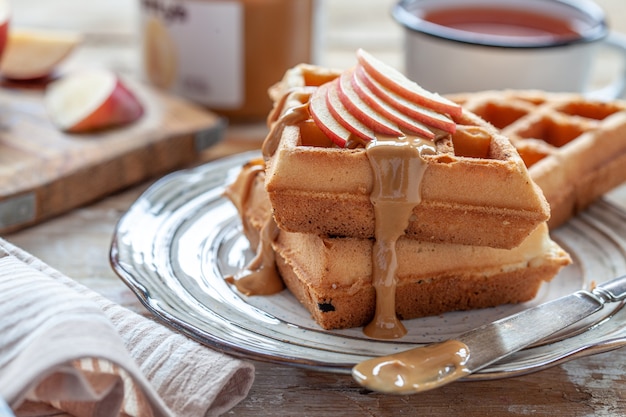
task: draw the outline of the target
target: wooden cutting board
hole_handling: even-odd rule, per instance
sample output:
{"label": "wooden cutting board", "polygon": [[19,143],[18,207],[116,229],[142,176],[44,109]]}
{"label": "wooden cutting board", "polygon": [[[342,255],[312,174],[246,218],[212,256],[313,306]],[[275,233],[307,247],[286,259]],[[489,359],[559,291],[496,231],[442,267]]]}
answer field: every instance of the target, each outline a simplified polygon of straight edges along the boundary
{"label": "wooden cutting board", "polygon": [[181,99],[167,95],[145,85],[125,80],[145,106],[145,115],[134,124],[97,133],[83,134],[66,134],[57,129],[50,121],[43,103],[43,89],[0,86],[0,233],[8,233],[42,221],[105,196],[123,188],[187,165],[196,160],[201,150],[221,140],[226,123],[223,119],[199,107]]}

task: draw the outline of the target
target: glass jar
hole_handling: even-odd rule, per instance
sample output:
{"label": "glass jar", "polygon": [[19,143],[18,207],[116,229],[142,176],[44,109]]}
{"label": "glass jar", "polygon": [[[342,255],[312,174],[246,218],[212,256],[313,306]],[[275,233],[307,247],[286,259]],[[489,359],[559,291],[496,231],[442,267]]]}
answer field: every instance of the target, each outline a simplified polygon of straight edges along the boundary
{"label": "glass jar", "polygon": [[140,0],[140,7],[143,72],[149,82],[162,89],[189,99],[231,119],[242,120],[263,119],[268,113],[272,105],[266,90],[281,78],[287,69],[299,63],[313,61],[313,33],[315,10],[315,0]]}

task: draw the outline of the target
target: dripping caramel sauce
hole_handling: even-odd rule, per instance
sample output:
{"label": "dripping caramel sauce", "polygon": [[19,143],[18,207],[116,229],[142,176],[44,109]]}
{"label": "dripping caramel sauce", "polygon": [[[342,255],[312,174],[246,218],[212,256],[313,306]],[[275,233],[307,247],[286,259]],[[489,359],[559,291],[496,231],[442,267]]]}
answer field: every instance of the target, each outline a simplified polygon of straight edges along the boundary
{"label": "dripping caramel sauce", "polygon": [[[272,247],[272,243],[278,235],[279,231],[272,216],[268,217],[261,230],[255,256],[246,266],[244,275],[239,277],[229,276],[224,279],[234,286],[242,293],[246,295],[270,295],[282,291],[284,284],[277,270],[275,260],[275,254]],[[255,181],[260,174],[264,173],[264,163],[262,159],[258,159],[249,162],[243,167],[242,172],[238,177],[237,181],[227,188],[225,193],[233,202],[240,212],[244,233],[252,244],[254,233],[254,226],[244,213],[247,211],[252,189]]]}
{"label": "dripping caramel sauce", "polygon": [[397,261],[396,244],[398,238],[404,234],[414,207],[421,202],[420,186],[427,164],[423,157],[428,154],[432,155],[436,153],[434,143],[428,140],[419,138],[397,138],[391,137],[372,141],[365,148],[374,176],[374,184],[370,197],[375,213],[375,240],[372,253],[372,284],[376,292],[375,318],[364,329],[364,333],[372,338],[385,339],[400,338],[406,334],[406,329],[397,317],[395,307]]}

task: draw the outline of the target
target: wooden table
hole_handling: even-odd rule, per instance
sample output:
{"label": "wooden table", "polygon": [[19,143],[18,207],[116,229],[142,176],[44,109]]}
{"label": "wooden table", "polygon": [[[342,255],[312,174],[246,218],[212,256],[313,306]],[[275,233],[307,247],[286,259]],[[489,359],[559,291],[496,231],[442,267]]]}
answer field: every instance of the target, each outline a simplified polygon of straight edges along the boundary
{"label": "wooden table", "polygon": [[[614,416],[626,414],[626,348],[574,361],[523,377],[494,381],[457,383],[419,395],[398,397],[366,392],[347,376],[322,373],[285,366],[256,362],[256,381],[248,397],[231,411],[228,415],[247,416],[282,415],[295,416],[333,415],[338,416],[374,415],[379,416],[416,415],[441,416],[512,416],[529,415],[574,416]],[[130,290],[120,281],[109,266],[108,255],[110,240],[118,219],[150,183],[146,183],[118,193],[87,207],[81,208],[37,226],[3,237],[71,277],[132,310],[147,314]],[[130,75],[139,76],[135,31],[136,3],[128,0],[110,0],[106,2],[85,2],[78,0],[21,0],[14,3],[15,25],[79,30],[86,35],[86,47],[73,57],[68,65],[97,62]],[[325,20],[319,62],[329,66],[346,67],[353,63],[354,50],[361,45],[395,66],[401,66],[401,32],[389,16],[390,0],[342,0],[335,2],[327,1],[322,11]],[[231,126],[223,143],[202,154],[203,161],[258,147],[266,128],[261,124]],[[598,0],[608,13],[614,29],[626,33],[626,3],[621,0]],[[18,411],[21,416],[65,415],[48,408],[31,404]],[[626,185],[611,194],[611,199],[626,208]],[[616,64],[606,61],[607,68]]]}

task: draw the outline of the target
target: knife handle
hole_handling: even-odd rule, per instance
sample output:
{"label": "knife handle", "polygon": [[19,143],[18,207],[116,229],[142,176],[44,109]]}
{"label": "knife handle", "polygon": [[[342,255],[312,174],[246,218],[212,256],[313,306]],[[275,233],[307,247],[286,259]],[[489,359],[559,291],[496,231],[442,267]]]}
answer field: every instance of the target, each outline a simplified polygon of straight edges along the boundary
{"label": "knife handle", "polygon": [[595,288],[591,292],[595,295],[600,298],[605,302],[615,302],[622,301],[626,299],[626,275],[620,277],[604,283],[600,284]]}

